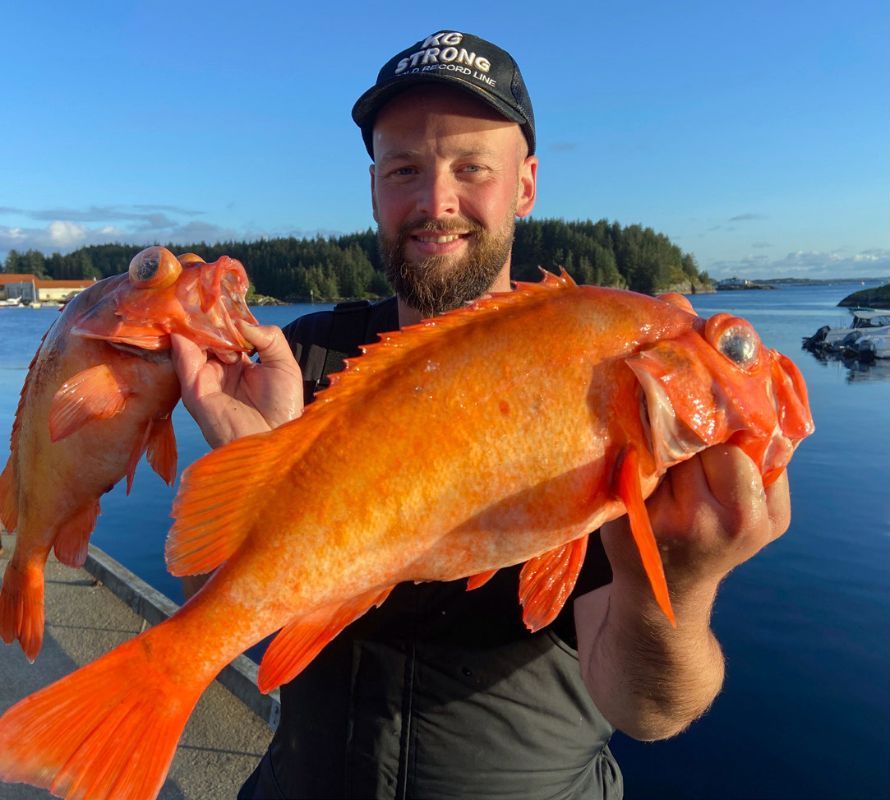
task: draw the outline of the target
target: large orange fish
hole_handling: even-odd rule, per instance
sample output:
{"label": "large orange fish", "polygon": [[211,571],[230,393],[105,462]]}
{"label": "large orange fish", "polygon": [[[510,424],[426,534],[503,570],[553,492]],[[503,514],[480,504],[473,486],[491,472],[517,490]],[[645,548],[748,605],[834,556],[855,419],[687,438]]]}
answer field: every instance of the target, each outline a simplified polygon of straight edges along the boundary
{"label": "large orange fish", "polygon": [[721,314],[703,321],[680,298],[670,302],[622,291],[575,286],[566,275],[552,276],[384,338],[361,357],[298,419],[266,434],[245,437],[211,453],[188,469],[177,498],[166,552],[171,572],[180,575],[218,570],[204,588],[174,616],[52,686],[22,700],[0,719],[0,779],[39,785],[70,798],[152,798],[159,791],[185,722],[203,690],[225,664],[250,645],[281,628],[261,663],[259,682],[263,692],[291,679],[346,625],[382,601],[400,581],[447,581],[470,575],[470,589],[480,585],[499,568],[525,561],[519,585],[526,624],[534,630],[552,621],[573,585],[585,551],[587,532],[628,511],[647,571],[665,613],[672,614],[661,563],[643,502],[669,467],[716,443],[735,442],[754,458],[767,482],[782,473],[797,442],[813,430],[804,383],[790,360],[764,347],[747,321]]}
{"label": "large orange fish", "polygon": [[168,249],[153,246],[134,256],[128,273],[101,280],[72,299],[47,333],[32,362],[23,387],[12,432],[9,460],[0,478],[0,517],[8,532],[17,531],[15,548],[6,570],[0,594],[0,635],[6,643],[18,639],[27,657],[33,662],[41,647],[44,625],[44,564],[51,548],[62,563],[80,567],[86,559],[88,542],[100,509],[99,497],[126,475],[129,494],[135,470],[143,452],[156,472],[170,485],[176,475],[176,447],[170,415],[181,394],[170,356],[170,332],[182,333],[212,351],[249,351],[252,347],[236,329],[236,320],[256,322],[243,300],[249,283],[241,263],[226,257],[208,265],[192,253],[177,259]]}

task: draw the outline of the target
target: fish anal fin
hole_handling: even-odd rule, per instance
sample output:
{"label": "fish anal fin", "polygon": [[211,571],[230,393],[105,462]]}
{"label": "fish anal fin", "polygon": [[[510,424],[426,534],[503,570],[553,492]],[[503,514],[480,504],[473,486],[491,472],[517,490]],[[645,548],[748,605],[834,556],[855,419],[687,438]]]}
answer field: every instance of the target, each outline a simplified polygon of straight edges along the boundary
{"label": "fish anal fin", "polygon": [[38,557],[19,565],[14,556],[7,565],[0,594],[0,636],[6,644],[18,640],[29,662],[33,663],[41,650],[44,627],[44,583],[43,562]]}
{"label": "fish anal fin", "polygon": [[367,612],[372,607],[382,605],[393,587],[374,589],[335,607],[325,606],[294,620],[282,629],[268,647],[260,665],[258,677],[258,686],[261,692],[266,693],[291,680],[303,670],[327,644],[337,636],[344,628]]}
{"label": "fish anal fin", "polygon": [[527,628],[534,633],[549,624],[556,618],[574,587],[586,554],[588,536],[584,535],[528,561],[521,570],[519,581],[519,598],[523,608],[523,620]]}
{"label": "fish anal fin", "polygon": [[615,491],[626,507],[631,531],[642,561],[643,566],[657,603],[672,625],[676,628],[676,619],[672,608],[662,561],[642,494],[637,453],[633,447],[627,447],[622,451],[616,479]]}
{"label": "fish anal fin", "polygon": [[493,569],[468,577],[466,590],[471,591],[479,588],[486,584],[496,573],[498,569]]}
{"label": "fish anal fin", "polygon": [[147,459],[152,468],[168,485],[172,485],[175,479],[177,463],[177,450],[172,418],[168,415],[162,418],[154,420],[147,444]]}
{"label": "fish anal fin", "polygon": [[82,371],[73,376],[63,383],[54,396],[49,413],[49,428],[52,441],[58,441],[72,434],[90,421],[114,417],[124,409],[130,390],[114,373],[108,365],[100,364]]}
{"label": "fish anal fin", "polygon": [[72,567],[81,567],[85,563],[88,552],[88,543],[100,511],[100,503],[98,499],[87,504],[73,515],[60,526],[53,540],[53,550],[58,560],[65,565]]}

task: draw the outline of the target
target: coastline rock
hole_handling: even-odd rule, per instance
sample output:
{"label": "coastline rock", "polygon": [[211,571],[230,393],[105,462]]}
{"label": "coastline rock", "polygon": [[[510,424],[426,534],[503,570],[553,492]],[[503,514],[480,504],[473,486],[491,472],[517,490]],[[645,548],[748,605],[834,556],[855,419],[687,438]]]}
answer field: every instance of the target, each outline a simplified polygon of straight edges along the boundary
{"label": "coastline rock", "polygon": [[841,307],[890,308],[890,283],[883,285],[883,286],[865,289],[854,292],[846,297],[837,304]]}

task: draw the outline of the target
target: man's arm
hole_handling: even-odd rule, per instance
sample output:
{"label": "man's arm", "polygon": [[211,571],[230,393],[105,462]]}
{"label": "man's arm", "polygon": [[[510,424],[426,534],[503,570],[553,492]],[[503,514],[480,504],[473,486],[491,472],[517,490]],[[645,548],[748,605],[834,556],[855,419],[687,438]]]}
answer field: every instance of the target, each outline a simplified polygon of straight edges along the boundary
{"label": "man's arm", "polygon": [[603,527],[601,536],[613,571],[613,582],[575,600],[575,615],[583,680],[600,710],[615,727],[637,739],[656,740],[677,734],[706,711],[722,686],[724,671],[722,651],[710,627],[711,610],[720,581],[733,569],[783,533],[791,522],[788,486],[785,474],[765,491],[755,465],[738,448],[724,445],[712,448],[671,469],[647,505],[662,557],[678,627],[673,628],[655,603],[624,517]]}
{"label": "man's arm", "polygon": [[[235,355],[229,364],[212,357],[184,336],[172,335],[172,360],[180,381],[183,402],[211,446],[218,447],[243,436],[270,430],[301,415],[303,408],[303,396],[301,371],[280,329],[275,326],[252,326],[238,322],[239,330],[258,352],[261,361],[255,363],[243,354]],[[186,600],[198,591],[210,575],[195,575],[183,577],[183,588]]]}

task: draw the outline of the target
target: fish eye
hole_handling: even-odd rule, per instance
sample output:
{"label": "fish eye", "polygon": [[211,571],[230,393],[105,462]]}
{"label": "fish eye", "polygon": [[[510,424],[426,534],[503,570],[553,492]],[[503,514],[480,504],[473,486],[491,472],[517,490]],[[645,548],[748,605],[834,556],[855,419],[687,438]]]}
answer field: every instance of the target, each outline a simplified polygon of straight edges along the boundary
{"label": "fish eye", "polygon": [[721,353],[736,364],[744,368],[753,366],[758,358],[760,347],[759,339],[752,329],[736,325],[729,327],[721,333],[716,346]]}
{"label": "fish eye", "polygon": [[136,254],[131,261],[129,267],[129,276],[131,284],[138,288],[165,288],[175,283],[182,271],[182,263],[165,247],[154,246],[145,249]]}

